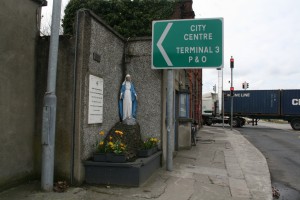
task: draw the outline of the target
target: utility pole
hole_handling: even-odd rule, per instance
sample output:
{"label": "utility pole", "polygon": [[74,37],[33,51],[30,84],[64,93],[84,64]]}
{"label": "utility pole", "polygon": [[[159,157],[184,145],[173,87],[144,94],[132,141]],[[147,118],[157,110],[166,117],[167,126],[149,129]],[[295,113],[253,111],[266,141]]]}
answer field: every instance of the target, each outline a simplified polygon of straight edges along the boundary
{"label": "utility pole", "polygon": [[232,130],[233,114],[233,101],[234,93],[233,80],[233,76],[234,60],[232,56],[231,56],[230,60],[231,76],[231,85],[230,89],[231,101],[231,118],[230,116],[231,124],[230,122],[231,126],[231,130]]}
{"label": "utility pole", "polygon": [[42,159],[41,182],[41,186],[42,190],[49,192],[53,190],[54,164],[55,137],[56,113],[56,104],[57,104],[55,91],[56,89],[57,58],[58,56],[59,32],[60,23],[61,7],[61,0],[54,0],[53,3],[52,20],[51,29],[50,44],[48,66],[47,91],[44,96],[43,116],[42,123],[42,142],[41,140],[42,148]]}
{"label": "utility pole", "polygon": [[224,101],[223,86],[223,68],[224,67],[216,69],[218,70],[219,87],[218,92],[219,96],[218,100],[219,98],[219,108],[221,114],[222,112],[222,126],[224,129]]}

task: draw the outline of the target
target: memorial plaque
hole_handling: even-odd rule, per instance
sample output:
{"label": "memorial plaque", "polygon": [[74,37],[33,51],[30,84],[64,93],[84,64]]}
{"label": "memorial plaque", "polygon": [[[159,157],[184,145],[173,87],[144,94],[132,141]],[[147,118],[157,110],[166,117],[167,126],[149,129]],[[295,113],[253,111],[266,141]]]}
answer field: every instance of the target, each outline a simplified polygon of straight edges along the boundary
{"label": "memorial plaque", "polygon": [[88,124],[103,123],[103,79],[92,75],[90,75],[89,78],[89,95],[88,114]]}

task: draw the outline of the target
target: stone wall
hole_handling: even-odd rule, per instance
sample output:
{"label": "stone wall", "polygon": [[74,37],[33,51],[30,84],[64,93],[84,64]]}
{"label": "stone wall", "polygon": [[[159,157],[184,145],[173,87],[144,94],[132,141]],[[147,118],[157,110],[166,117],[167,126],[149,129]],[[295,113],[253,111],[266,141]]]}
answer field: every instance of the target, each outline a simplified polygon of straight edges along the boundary
{"label": "stone wall", "polygon": [[[76,182],[82,182],[84,179],[84,169],[82,163],[82,161],[89,158],[95,150],[96,139],[100,131],[103,130],[107,133],[115,123],[119,121],[118,109],[119,89],[122,79],[122,75],[124,44],[123,38],[109,27],[99,18],[89,11],[82,11],[80,15],[80,19],[82,26],[79,24],[79,29],[77,54],[77,83],[76,90],[78,102],[75,107],[77,115],[76,120],[75,141],[74,148],[75,152],[74,159],[74,175]],[[88,106],[89,84],[89,75],[93,75],[98,77],[103,78],[103,123],[99,124],[88,124]],[[100,55],[100,62],[93,59],[94,54]]]}
{"label": "stone wall", "polygon": [[137,119],[141,127],[141,132],[143,140],[148,137],[158,137],[161,141],[162,130],[161,126],[162,122],[162,82],[163,78],[162,74],[162,70],[157,70],[151,69],[151,42],[152,42],[151,38],[136,38],[132,40],[129,40],[127,44],[126,55],[126,73],[131,74],[136,90],[138,96],[138,100]]}

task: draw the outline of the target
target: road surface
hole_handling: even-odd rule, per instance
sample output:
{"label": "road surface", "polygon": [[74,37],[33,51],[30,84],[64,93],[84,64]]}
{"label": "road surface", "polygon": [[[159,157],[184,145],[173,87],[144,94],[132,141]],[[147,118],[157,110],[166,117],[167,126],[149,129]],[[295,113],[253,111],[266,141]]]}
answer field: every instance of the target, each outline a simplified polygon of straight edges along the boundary
{"label": "road surface", "polygon": [[278,124],[259,121],[257,126],[248,125],[242,128],[237,129],[255,146],[263,153],[267,160],[270,172],[271,173],[272,185],[279,189],[280,195],[279,199],[290,200],[300,200],[300,131],[294,131],[289,124]]}

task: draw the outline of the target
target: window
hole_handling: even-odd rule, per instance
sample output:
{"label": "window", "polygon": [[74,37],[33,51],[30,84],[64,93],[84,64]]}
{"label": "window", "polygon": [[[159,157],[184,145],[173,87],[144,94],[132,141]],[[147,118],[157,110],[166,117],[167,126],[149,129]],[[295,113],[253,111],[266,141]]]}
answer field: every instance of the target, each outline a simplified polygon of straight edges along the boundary
{"label": "window", "polygon": [[180,94],[179,92],[179,117],[183,117],[188,118],[189,116],[189,94],[185,92],[181,92]]}

